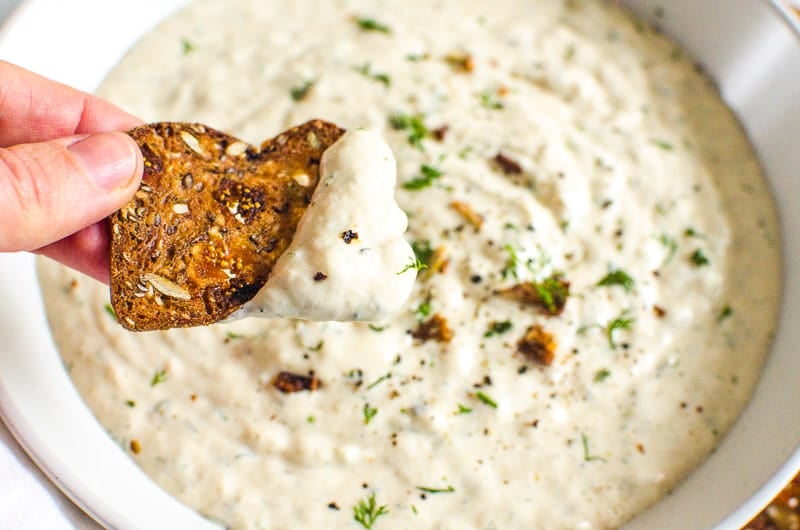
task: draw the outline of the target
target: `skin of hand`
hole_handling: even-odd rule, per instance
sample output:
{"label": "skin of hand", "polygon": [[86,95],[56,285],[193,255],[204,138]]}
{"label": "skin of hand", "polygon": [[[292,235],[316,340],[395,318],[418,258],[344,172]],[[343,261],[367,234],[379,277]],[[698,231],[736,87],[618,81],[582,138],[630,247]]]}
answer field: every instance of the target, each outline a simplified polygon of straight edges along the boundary
{"label": "skin of hand", "polygon": [[140,120],[103,100],[65,85],[46,79],[17,66],[0,60],[0,252],[32,251],[49,257],[105,283],[109,281],[109,233],[106,218],[129,200],[137,189],[143,170],[142,155],[135,142],[124,132],[140,124]]}

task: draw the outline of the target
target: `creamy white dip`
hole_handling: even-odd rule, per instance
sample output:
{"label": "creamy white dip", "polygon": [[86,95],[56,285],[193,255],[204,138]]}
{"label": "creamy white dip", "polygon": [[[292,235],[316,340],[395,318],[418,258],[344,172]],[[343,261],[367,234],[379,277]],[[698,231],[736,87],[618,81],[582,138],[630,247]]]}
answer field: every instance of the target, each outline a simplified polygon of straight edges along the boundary
{"label": "creamy white dip", "polygon": [[[396,201],[408,215],[408,239],[435,270],[422,271],[407,305],[395,316],[373,324],[250,319],[206,328],[135,334],[124,332],[105,311],[107,288],[48,264],[41,270],[52,327],[71,377],[96,416],[136,463],[162,487],[209,518],[233,528],[360,528],[353,510],[375,495],[375,529],[611,528],[623,522],[665,494],[713,450],[749,397],[772,336],[779,290],[778,230],[774,209],[754,155],[738,124],[685,52],[609,3],[595,1],[517,0],[284,2],[271,8],[257,0],[198,2],[154,30],[114,70],[99,92],[145,120],[199,120],[255,143],[310,118],[324,118],[349,129],[377,130],[387,139],[398,162]],[[496,292],[521,282],[542,281],[557,272],[570,284],[570,295],[560,316],[503,298]],[[536,323],[556,341],[554,362],[546,367],[518,352],[518,340]],[[283,394],[272,385],[280,371],[314,375],[321,384],[317,390]],[[445,319],[453,335],[449,342],[415,340],[411,334],[436,313]]]}
{"label": "creamy white dip", "polygon": [[395,202],[396,164],[390,148],[377,133],[365,131],[349,131],[323,153],[320,168],[320,181],[288,249],[278,259],[267,282],[254,298],[228,318],[232,320],[248,316],[297,318],[322,321],[373,321],[388,317],[401,309],[411,292],[418,269],[408,266],[414,259],[414,252],[403,236],[407,226],[407,216]]}

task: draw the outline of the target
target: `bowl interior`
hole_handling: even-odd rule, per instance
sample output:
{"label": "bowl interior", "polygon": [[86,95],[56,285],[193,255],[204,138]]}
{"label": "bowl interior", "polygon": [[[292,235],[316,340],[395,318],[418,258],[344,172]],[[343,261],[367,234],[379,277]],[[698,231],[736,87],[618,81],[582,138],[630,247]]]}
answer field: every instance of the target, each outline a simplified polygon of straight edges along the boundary
{"label": "bowl interior", "polygon": [[[656,24],[689,49],[718,83],[723,97],[738,114],[758,152],[776,198],[783,231],[784,297],[778,332],[753,400],[714,454],[668,497],[630,523],[628,529],[739,527],[762,508],[800,468],[800,393],[796,392],[796,374],[800,372],[800,356],[794,354],[800,338],[800,261],[791,258],[800,254],[800,208],[792,204],[800,195],[800,149],[795,148],[800,128],[800,36],[775,3],[729,0],[724,10],[710,2],[629,0],[622,3]],[[22,445],[60,488],[107,526],[133,528],[174,527],[210,528],[214,527],[155,487],[101,429],[72,386],[50,338],[30,255],[1,255],[0,269],[8,280],[0,284],[0,344],[0,412]],[[96,0],[29,0],[14,14],[0,34],[0,57],[90,92],[141,34],[189,0],[141,0],[133,4]]]}
{"label": "bowl interior", "polygon": [[800,414],[795,377],[800,367],[796,346],[800,341],[797,319],[800,314],[800,263],[794,258],[800,249],[800,211],[794,203],[800,195],[800,152],[792,145],[800,130],[800,52],[800,36],[796,22],[778,3],[731,0],[723,10],[711,3],[688,0],[673,0],[667,4],[645,0],[622,1],[634,11],[663,28],[665,32],[688,48],[718,84],[722,96],[739,117],[757,151],[777,203],[782,231],[783,272],[783,298],[777,334],[753,398],[713,455],[668,497],[637,518],[627,527],[635,530],[662,527],[705,528],[739,528],[766,505],[800,468],[800,452],[796,450],[800,437]]}

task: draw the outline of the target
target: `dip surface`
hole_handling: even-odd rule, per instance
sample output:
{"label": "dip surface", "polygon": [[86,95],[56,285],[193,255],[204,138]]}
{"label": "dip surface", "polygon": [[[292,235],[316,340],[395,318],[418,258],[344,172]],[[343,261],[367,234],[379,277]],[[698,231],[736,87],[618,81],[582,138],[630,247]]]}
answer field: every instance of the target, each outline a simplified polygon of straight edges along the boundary
{"label": "dip surface", "polygon": [[[197,2],[151,32],[113,71],[99,93],[146,120],[198,120],[256,143],[306,119],[319,118],[383,133],[397,158],[397,201],[409,217],[409,240],[430,269],[422,271],[406,308],[390,319],[371,324],[249,319],[205,328],[136,334],[125,332],[106,311],[107,287],[45,262],[41,271],[53,333],[75,385],[107,431],[158,484],[200,513],[233,529],[366,528],[369,499],[375,500],[373,529],[611,528],[619,525],[665,494],[713,450],[749,397],[773,334],[779,295],[779,239],[776,216],[756,159],[738,124],[685,52],[610,4],[594,1],[300,1],[271,6],[256,0]],[[499,295],[498,291],[519,284],[546,286],[560,279],[571,284],[564,311],[556,315],[552,297],[535,308]],[[544,366],[519,341],[532,329],[556,343],[553,362]],[[282,371],[314,376],[321,384],[314,390],[282,394],[273,383]]]}

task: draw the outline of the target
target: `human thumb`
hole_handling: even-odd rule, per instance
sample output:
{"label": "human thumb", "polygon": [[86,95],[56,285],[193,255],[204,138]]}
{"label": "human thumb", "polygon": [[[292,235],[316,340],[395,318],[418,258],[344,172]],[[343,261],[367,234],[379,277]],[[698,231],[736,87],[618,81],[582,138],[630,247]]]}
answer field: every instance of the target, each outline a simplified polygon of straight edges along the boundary
{"label": "human thumb", "polygon": [[112,132],[74,136],[40,143],[24,144],[0,149],[0,251],[33,250],[63,238],[106,217],[121,207],[135,192],[143,171],[142,155],[134,141],[125,133]]}

